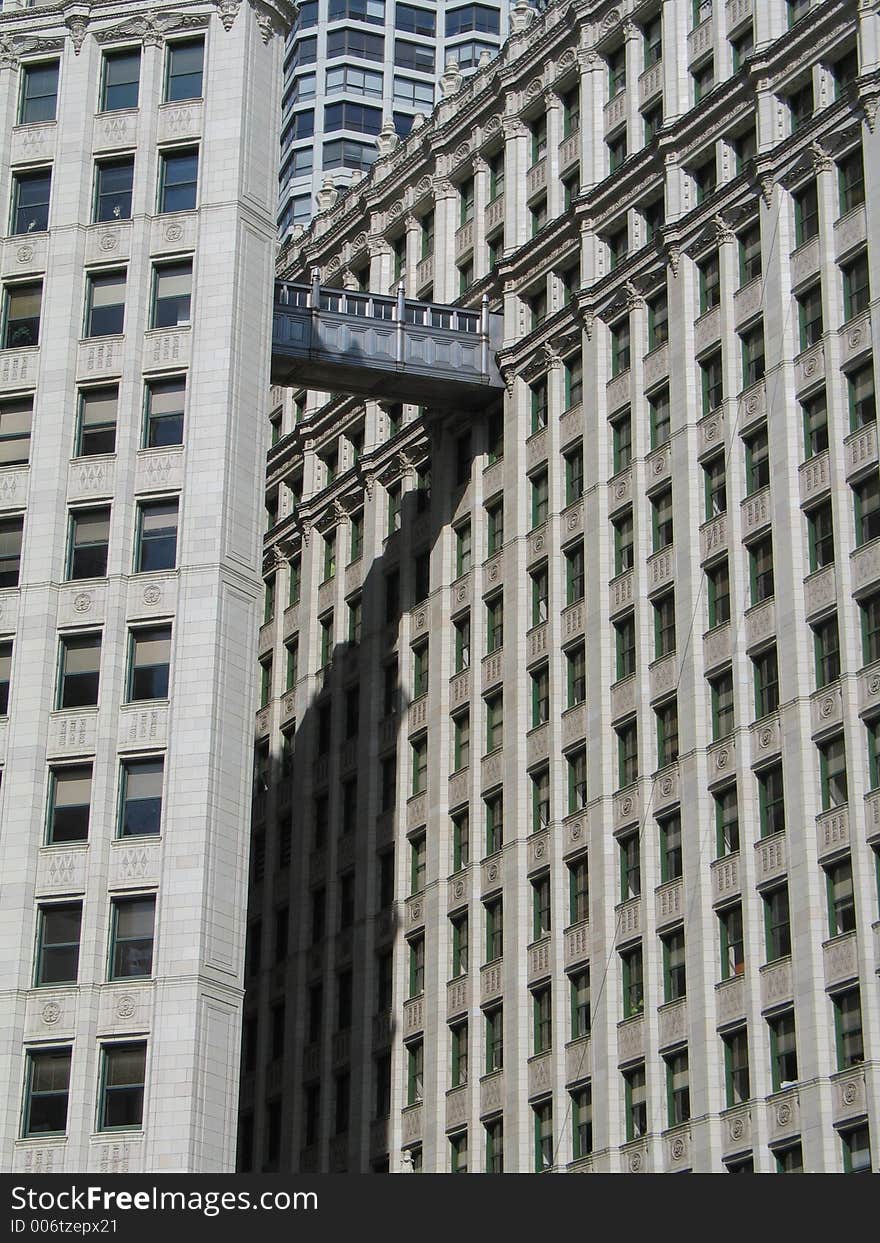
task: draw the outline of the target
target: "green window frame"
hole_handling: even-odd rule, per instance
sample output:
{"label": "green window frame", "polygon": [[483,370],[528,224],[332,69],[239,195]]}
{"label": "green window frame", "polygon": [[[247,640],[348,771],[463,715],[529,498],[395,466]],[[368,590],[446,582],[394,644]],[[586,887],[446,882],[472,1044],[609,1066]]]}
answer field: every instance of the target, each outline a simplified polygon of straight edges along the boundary
{"label": "green window frame", "polygon": [[821,689],[837,680],[840,675],[840,647],[838,620],[836,612],[827,619],[813,627],[816,680],[817,689]]}
{"label": "green window frame", "polygon": [[712,723],[712,740],[717,741],[733,732],[735,725],[735,706],[732,670],[727,670],[710,680]]}
{"label": "green window frame", "polygon": [[453,717],[453,771],[458,772],[469,766],[470,742],[470,716],[469,709]]}
{"label": "green window frame", "polygon": [[654,554],[672,545],[674,538],[673,507],[672,491],[671,487],[662,490],[651,498],[652,531],[652,546]]}
{"label": "green window frame", "polygon": [[619,788],[624,788],[635,783],[638,778],[638,743],[637,724],[635,720],[621,726],[616,729],[618,740],[618,768]]}
{"label": "green window frame", "polygon": [[638,830],[622,836],[618,839],[620,855],[620,902],[626,902],[641,895],[640,843]]}
{"label": "green window frame", "polygon": [[825,867],[828,914],[829,938],[837,937],[856,930],[856,911],[851,858],[847,856]]}
{"label": "green window frame", "polygon": [[531,521],[532,530],[545,523],[548,515],[549,493],[548,473],[546,467],[530,477]]}
{"label": "green window frame", "polygon": [[417,698],[427,693],[429,684],[429,644],[427,639],[412,647],[413,663],[413,697]]}
{"label": "green window frame", "polygon": [[856,431],[863,427],[876,422],[876,406],[873,361],[848,373],[847,374],[847,389],[851,431]]}
{"label": "green window frame", "polygon": [[24,1139],[64,1135],[67,1128],[72,1046],[57,1046],[48,1048],[28,1048],[26,1054],[25,1087],[20,1136]]}
{"label": "green window frame", "polygon": [[669,391],[668,385],[648,397],[651,449],[653,450],[668,442],[671,435],[671,411]]}
{"label": "green window frame", "polygon": [[486,829],[486,855],[489,856],[501,850],[503,846],[503,798],[500,793],[485,799]]}
{"label": "green window frame", "polygon": [[654,659],[658,660],[676,651],[676,633],[675,600],[674,591],[670,591],[652,602],[654,622]]}
{"label": "green window frame", "polygon": [[502,548],[504,541],[504,527],[503,498],[498,498],[486,504],[487,530],[487,556],[491,557]]}
{"label": "green window frame", "polygon": [[680,811],[658,819],[660,843],[661,883],[667,883],[682,877],[683,872],[682,827]]}
{"label": "green window frame", "polygon": [[428,763],[428,742],[427,735],[411,742],[412,762],[412,783],[411,792],[413,797],[427,789]]}
{"label": "green window frame", "polygon": [[880,538],[880,476],[874,470],[867,478],[853,486],[855,535],[856,548],[861,547],[875,539]]}
{"label": "green window frame", "polygon": [[499,1174],[504,1172],[503,1153],[503,1119],[495,1118],[484,1123],[486,1149],[485,1172],[491,1174]]}
{"label": "green window frame", "polygon": [[800,351],[805,351],[821,341],[824,331],[824,319],[821,280],[817,280],[812,286],[796,297],[798,308]]}
{"label": "green window frame", "polygon": [[658,769],[677,762],[679,751],[679,731],[677,707],[677,698],[673,696],[671,700],[655,709],[657,736],[657,761]]}
{"label": "green window frame", "polygon": [[566,452],[563,456],[565,473],[565,506],[573,505],[583,495],[584,487],[584,466],[583,447],[579,444]]}
{"label": "green window frame", "polygon": [[485,1011],[485,1050],[486,1054],[485,1073],[490,1074],[503,1069],[503,1007],[499,1005]]}
{"label": "green window frame", "polygon": [[552,1049],[552,998],[551,987],[549,984],[541,988],[534,990],[532,994],[533,1010],[533,1046],[535,1055],[548,1052]]}
{"label": "green window frame", "polygon": [[535,1173],[541,1173],[548,1171],[553,1168],[554,1156],[553,1117],[552,1101],[549,1100],[533,1106],[535,1143]]}
{"label": "green window frame", "polygon": [[716,248],[707,258],[698,263],[699,303],[700,315],[704,315],[720,304],[721,291],[720,286],[720,270],[719,253]]}
{"label": "green window frame", "polygon": [[582,642],[565,652],[566,664],[566,671],[567,709],[585,702],[586,698],[586,655],[585,644]]}
{"label": "green window frame", "polygon": [[628,407],[611,416],[610,421],[612,432],[613,473],[617,474],[629,467],[632,459],[632,424],[631,411]]}
{"label": "green window frame", "polygon": [[423,1056],[424,1050],[422,1038],[406,1044],[407,1054],[407,1105],[413,1105],[422,1101],[424,1084],[423,1069]]}
{"label": "green window frame", "polygon": [[857,987],[832,995],[831,1000],[834,1014],[836,1054],[838,1071],[843,1071],[864,1061],[864,1043],[860,991]]}
{"label": "green window frame", "polygon": [[612,378],[616,377],[629,369],[631,362],[631,337],[629,315],[611,325],[611,374]]}
{"label": "green window frame", "polygon": [[422,832],[409,837],[410,855],[410,895],[419,893],[424,890],[426,882],[427,849],[426,834]]}
{"label": "green window frame", "polygon": [[[582,356],[578,354],[564,360],[564,410],[568,411],[581,403],[583,394],[583,369]],[[578,273],[578,286],[580,282]]]}
{"label": "green window frame", "polygon": [[642,948],[640,944],[621,953],[623,1004],[623,1015],[624,1019],[635,1017],[643,1013],[644,1009],[644,986]]}
{"label": "green window frame", "polygon": [[85,764],[50,767],[46,823],[46,845],[88,840],[92,775],[93,766],[91,762]]}
{"label": "green window frame", "polygon": [[761,232],[759,221],[755,223],[738,235],[739,281],[741,287],[762,276]]}
{"label": "green window frame", "polygon": [[452,816],[453,831],[452,835],[453,845],[453,874],[467,867],[470,861],[469,850],[470,827],[469,810],[466,808]]}
{"label": "green window frame", "polygon": [[587,787],[587,757],[585,748],[579,748],[566,756],[566,768],[568,795],[568,815],[574,814],[586,808],[588,798]]}
{"label": "green window frame", "polygon": [[768,536],[749,546],[749,559],[751,602],[753,606],[773,597],[775,592],[772,536]]}
{"label": "green window frame", "polygon": [[459,673],[470,667],[470,612],[457,619],[453,622],[454,634],[454,672]]}
{"label": "green window frame", "polygon": [[764,904],[766,957],[768,963],[790,956],[791,948],[790,915],[788,885],[784,884],[761,893]]}
{"label": "green window frame", "polygon": [[451,919],[452,935],[452,978],[457,978],[467,974],[469,969],[469,930],[468,913],[464,912],[455,916]]}
{"label": "green window frame", "polygon": [[98,1107],[97,1130],[103,1132],[141,1129],[143,1118],[143,1105],[147,1046],[146,1041],[107,1044],[101,1045],[101,1065]]}
{"label": "green window frame", "polygon": [[612,520],[614,538],[615,577],[632,569],[634,565],[634,538],[633,511],[629,509],[619,517]]}
{"label": "green window frame", "polygon": [[761,839],[785,830],[785,808],[783,768],[782,764],[775,764],[757,773],[759,804],[759,819]]}
{"label": "green window frame", "polygon": [[450,1027],[451,1063],[451,1084],[453,1088],[465,1085],[468,1081],[468,1022],[465,1020]]}
{"label": "green window frame", "polygon": [[742,387],[746,389],[759,382],[765,375],[765,345],[763,321],[761,320],[740,335],[742,362]]}
{"label": "green window frame", "polygon": [[546,873],[531,880],[532,896],[532,932],[534,941],[538,941],[550,933],[552,929],[551,906],[551,888],[549,874]]}
{"label": "green window frame", "polygon": [[531,831],[535,833],[548,828],[551,822],[550,781],[549,767],[545,766],[530,774],[532,817]]}
{"label": "green window frame", "polygon": [[570,1091],[572,1123],[572,1156],[575,1161],[591,1155],[593,1147],[593,1125],[591,1084]]}
{"label": "green window frame", "polygon": [[685,934],[683,929],[677,929],[661,937],[663,959],[664,1001],[668,1003],[682,999],[686,996],[686,955]]}
{"label": "green window frame", "polygon": [[583,600],[585,595],[585,558],[583,541],[579,541],[575,546],[564,550],[566,589],[566,607]]}
{"label": "green window frame", "polygon": [[756,720],[777,711],[779,704],[779,681],[777,651],[775,644],[752,658],[754,677],[755,711]]}
{"label": "green window frame", "polygon": [[720,406],[724,399],[724,381],[721,350],[714,352],[699,362],[701,379],[702,405],[703,415],[707,415]]}
{"label": "green window frame", "polygon": [[869,309],[871,296],[869,270],[867,252],[864,251],[854,258],[841,265],[841,272],[843,284],[844,322],[847,322]]}
{"label": "green window frame", "polygon": [[413,998],[422,994],[424,990],[425,980],[425,939],[423,934],[411,938],[408,943],[409,949],[409,965],[408,998]]}
{"label": "green window frame", "polygon": [[859,601],[862,642],[862,656],[864,665],[880,660],[880,592]]}
{"label": "green window frame", "polygon": [[843,1160],[843,1169],[845,1174],[872,1173],[872,1162],[869,1127],[866,1123],[840,1132]]}
{"label": "green window frame", "polygon": [[33,982],[34,987],[52,986],[77,983],[80,950],[83,901],[60,903],[45,903],[38,906],[37,915],[37,938]]}
{"label": "green window frame", "polygon": [[501,748],[503,744],[503,693],[499,693],[485,699],[486,731],[486,755]]}
{"label": "green window frame", "polygon": [[841,806],[848,802],[848,784],[845,741],[842,734],[819,746],[822,810],[829,810],[834,807]]}
{"label": "green window frame", "polygon": [[124,897],[115,897],[111,902],[111,920],[107,978],[110,981],[151,977],[153,968],[154,934],[156,895],[128,895]]}
{"label": "green window frame", "polygon": [[747,1028],[743,1026],[721,1036],[724,1049],[725,1085],[727,1109],[748,1101],[751,1097],[748,1034]]}
{"label": "green window frame", "polygon": [[771,1079],[773,1092],[779,1092],[784,1084],[795,1083],[798,1079],[798,1066],[797,1062],[795,1014],[793,1008],[767,1019],[770,1041]]}
{"label": "green window frame", "polygon": [[728,980],[744,974],[745,966],[742,909],[741,904],[737,903],[718,912],[720,941],[721,980]]}
{"label": "green window frame", "polygon": [[589,1036],[591,1029],[591,1005],[590,976],[589,967],[572,974],[569,978],[570,989],[571,1022],[570,1027],[572,1040]]}
{"label": "green window frame", "polygon": [[814,238],[818,236],[820,227],[817,182],[813,181],[794,194],[795,239],[797,248],[805,245]]}
{"label": "green window frame", "polygon": [[708,619],[710,629],[726,623],[730,620],[730,597],[729,564],[726,556],[721,562],[707,570],[708,600]]}
{"label": "green window frame", "polygon": [[648,319],[648,346],[649,352],[659,348],[667,343],[669,332],[668,299],[665,291],[650,300],[647,305]]}
{"label": "green window frame", "polygon": [[687,1049],[668,1055],[664,1060],[666,1064],[667,1106],[668,1123],[671,1128],[690,1121],[689,1061]]}
{"label": "green window frame", "polygon": [[634,613],[630,613],[614,623],[615,637],[615,666],[616,680],[621,680],[634,674],[636,670],[636,642],[635,619]]}
{"label": "green window frame", "polygon": [[587,857],[583,856],[567,865],[569,874],[569,924],[573,925],[587,921],[589,917],[589,874]]}
{"label": "green window frame", "polygon": [[623,1072],[626,1133],[627,1143],[639,1138],[647,1134],[647,1110],[645,1065],[643,1062]]}
{"label": "green window frame", "polygon": [[740,852],[740,838],[738,808],[738,791],[735,783],[713,794],[715,809],[716,839],[716,857],[720,858]]}
{"label": "green window frame", "polygon": [[841,216],[846,214],[865,202],[865,187],[863,153],[861,144],[838,163],[839,208]]}

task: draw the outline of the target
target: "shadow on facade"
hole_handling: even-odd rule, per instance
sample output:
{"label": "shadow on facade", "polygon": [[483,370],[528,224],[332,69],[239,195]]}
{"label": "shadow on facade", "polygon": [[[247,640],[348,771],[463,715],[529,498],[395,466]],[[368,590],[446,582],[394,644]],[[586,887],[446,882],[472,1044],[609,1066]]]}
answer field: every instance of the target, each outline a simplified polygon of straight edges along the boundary
{"label": "shadow on facade", "polygon": [[[401,494],[400,525],[371,562],[364,553],[360,641],[337,644],[316,681],[311,677],[307,704],[298,690],[296,717],[283,710],[278,745],[257,741],[249,892],[238,1160],[238,1172],[384,1172],[400,1170],[400,1151],[391,1151],[391,1102],[406,1099],[405,1061],[391,1057],[404,1011],[403,930],[410,875],[407,798],[412,787],[410,738],[427,727],[411,720],[409,695],[413,632],[429,637],[430,596],[442,586],[439,568],[428,580],[427,564],[467,485],[454,483],[466,465],[469,480],[474,448],[446,418],[428,418],[415,448],[410,423],[397,436],[402,448],[376,475],[383,483],[400,476],[401,453],[408,471],[431,460],[431,490],[413,488]],[[300,637],[300,676],[306,673],[303,653],[320,649],[321,601],[305,586],[307,557],[318,558],[324,517],[329,528],[337,519],[329,508],[315,517],[309,548],[302,544],[303,585],[296,624]],[[346,605],[356,593],[341,555],[336,573],[346,574]],[[352,492],[360,492],[363,478],[352,470]]]}

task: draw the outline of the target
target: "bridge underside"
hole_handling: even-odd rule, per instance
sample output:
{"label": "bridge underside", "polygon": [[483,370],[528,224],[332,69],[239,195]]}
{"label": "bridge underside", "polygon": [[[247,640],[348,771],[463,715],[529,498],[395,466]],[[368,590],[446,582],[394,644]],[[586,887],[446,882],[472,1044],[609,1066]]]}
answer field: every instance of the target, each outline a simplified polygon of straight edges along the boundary
{"label": "bridge underside", "polygon": [[308,388],[396,403],[401,402],[429,406],[478,410],[500,395],[501,390],[485,381],[471,380],[467,377],[419,371],[405,364],[383,366],[372,363],[368,365],[353,363],[346,359],[317,352],[305,354],[280,352],[277,347],[272,349],[271,380],[273,385]]}

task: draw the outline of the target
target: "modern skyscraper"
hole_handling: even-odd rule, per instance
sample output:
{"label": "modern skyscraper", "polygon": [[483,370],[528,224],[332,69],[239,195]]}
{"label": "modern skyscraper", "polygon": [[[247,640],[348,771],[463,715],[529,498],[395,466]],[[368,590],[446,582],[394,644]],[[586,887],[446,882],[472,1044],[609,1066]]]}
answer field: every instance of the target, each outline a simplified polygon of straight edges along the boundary
{"label": "modern skyscraper", "polygon": [[379,154],[376,140],[385,125],[394,125],[389,136],[407,136],[416,114],[429,115],[440,93],[441,79],[448,62],[453,61],[460,73],[469,74],[485,58],[495,54],[507,34],[509,0],[463,3],[459,0],[420,0],[416,3],[391,0],[303,0],[287,44],[284,78],[279,218],[282,238],[296,225],[305,225],[317,209],[316,198],[326,176],[340,186],[361,178]]}
{"label": "modern skyscraper", "polygon": [[5,6],[0,19],[0,192],[6,215],[0,312],[0,1000],[2,1014],[0,1164],[21,1171],[219,1171],[234,1163],[257,613],[260,584],[260,516],[272,279],[276,248],[276,159],[283,38],[293,13],[286,0],[157,0],[147,9],[117,0]]}
{"label": "modern skyscraper", "polygon": [[[579,0],[536,16],[514,9],[505,49],[410,138],[284,253],[276,315],[262,662],[251,880],[240,1169],[854,1171],[877,1168],[880,1023],[877,866],[880,847],[880,516],[873,339],[880,218],[880,19],[873,6],[671,0],[634,6]],[[491,365],[500,316],[502,388]]]}

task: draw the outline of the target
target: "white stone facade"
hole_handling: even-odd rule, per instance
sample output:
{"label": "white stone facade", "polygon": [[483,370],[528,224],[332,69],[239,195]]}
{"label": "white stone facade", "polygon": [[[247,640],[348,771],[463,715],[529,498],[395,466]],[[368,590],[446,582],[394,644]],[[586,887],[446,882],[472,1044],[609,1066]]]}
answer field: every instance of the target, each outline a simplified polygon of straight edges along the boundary
{"label": "white stone facade", "polygon": [[[15,1171],[225,1171],[234,1163],[253,712],[264,442],[262,426],[275,238],[277,108],[284,38],[293,10],[285,3],[159,0],[145,13],[127,2],[90,1],[4,8],[0,23],[0,197],[11,213],[0,248],[4,305],[0,366],[0,428],[8,435],[14,407],[32,406],[32,435],[6,454],[0,474],[0,512],[7,556],[22,521],[20,565],[8,561],[0,601],[0,649],[11,662],[8,709],[0,724],[0,843],[3,1037],[0,1076],[2,1166]],[[58,711],[68,685],[59,661],[63,645],[79,635],[101,639],[97,695],[76,692],[77,706]],[[171,631],[167,693],[145,700],[131,668],[137,643],[154,641],[167,655]],[[85,509],[95,518],[107,563],[85,578],[69,543]],[[57,791],[76,768],[86,780],[86,829],[60,831]],[[173,379],[181,392],[182,432],[145,428],[145,394],[167,393]],[[101,453],[77,426],[82,400],[99,392],[113,412]],[[60,905],[82,912],[77,945],[58,956],[47,919]],[[156,908],[133,951],[119,947],[133,909],[120,901],[136,895]],[[177,502],[177,531],[140,573],[144,544]],[[38,329],[13,325],[16,291],[37,287]],[[53,1075],[32,1079],[41,1055],[56,1051]],[[100,197],[115,176],[115,210]],[[123,765],[144,761],[155,767],[131,769],[123,792]]]}
{"label": "white stone facade", "polygon": [[[256,717],[263,783],[254,824],[240,1168],[609,1171],[876,1170],[880,1153],[877,720],[880,557],[873,328],[879,291],[880,19],[874,5],[667,1],[661,5],[579,0],[518,21],[503,51],[282,256],[281,275],[388,292],[399,268],[408,293],[477,307],[484,292],[505,318],[503,413],[472,417],[274,390],[266,575],[274,589],[260,638],[265,704]],[[504,1055],[488,1048],[495,1017]],[[455,838],[467,814],[468,853]]]}

